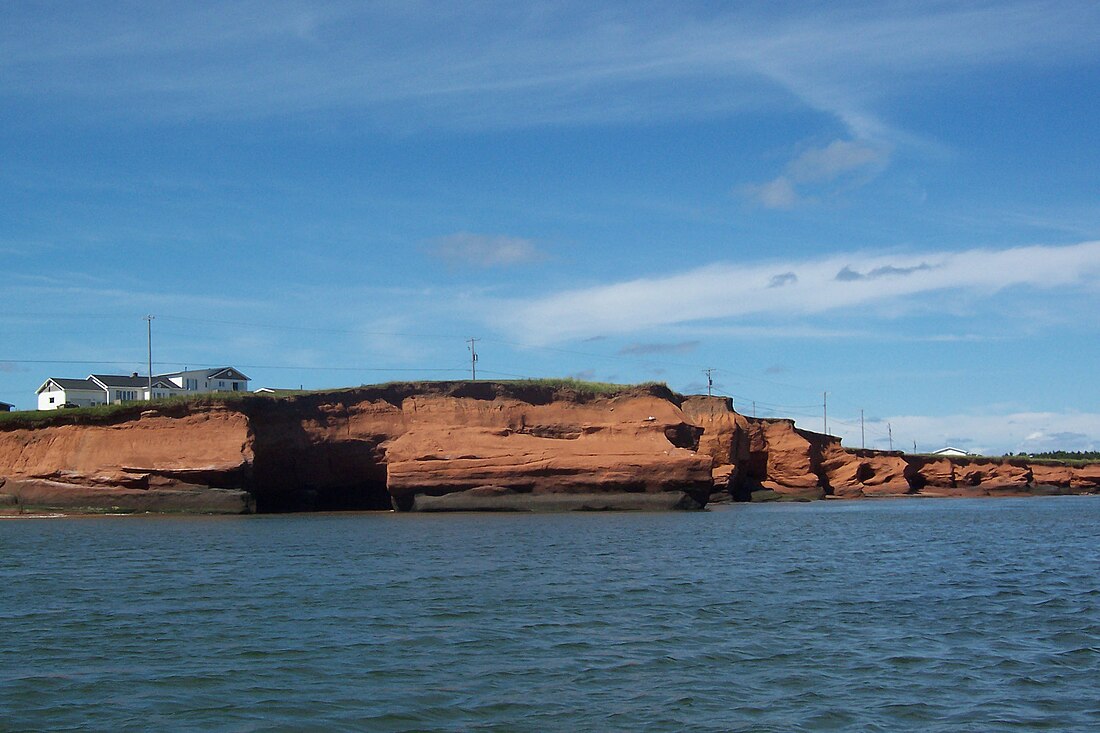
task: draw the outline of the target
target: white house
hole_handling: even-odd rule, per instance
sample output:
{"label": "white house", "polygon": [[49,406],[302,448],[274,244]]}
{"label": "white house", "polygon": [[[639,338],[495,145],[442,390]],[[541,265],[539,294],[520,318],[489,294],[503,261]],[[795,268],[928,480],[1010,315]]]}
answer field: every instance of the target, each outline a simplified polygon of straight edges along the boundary
{"label": "white house", "polygon": [[131,401],[154,399],[178,395],[185,392],[169,381],[156,376],[152,381],[152,392],[150,396],[149,379],[134,373],[129,376],[115,375],[91,375],[85,379],[50,378],[37,390],[38,410],[56,409],[63,406],[75,406],[82,407]]}
{"label": "white house", "polygon": [[108,375],[92,375],[88,378],[101,387],[107,395],[106,403],[111,404],[120,402],[156,399],[184,394],[184,390],[178,388],[174,383],[160,376],[154,376],[152,380],[152,387],[150,395],[150,381],[148,376],[141,376],[134,372],[130,376]]}
{"label": "white house", "polygon": [[90,378],[84,379],[50,378],[36,391],[39,410],[53,410],[65,405],[74,405],[82,407],[105,404],[107,399],[107,392]]}
{"label": "white house", "polygon": [[953,457],[960,457],[971,456],[973,454],[964,450],[949,446],[948,446],[932,452],[930,455],[936,456]]}
{"label": "white house", "polygon": [[117,375],[91,375],[85,379],[50,378],[36,391],[39,410],[50,410],[65,406],[83,407],[132,401],[144,401],[186,394],[231,391],[247,391],[249,378],[232,367],[195,370],[153,376],[151,390],[149,377],[133,373],[129,376]]}
{"label": "white house", "polygon": [[248,377],[232,367],[224,367],[213,369],[187,370],[160,375],[159,378],[167,379],[186,392],[205,392],[248,391]]}

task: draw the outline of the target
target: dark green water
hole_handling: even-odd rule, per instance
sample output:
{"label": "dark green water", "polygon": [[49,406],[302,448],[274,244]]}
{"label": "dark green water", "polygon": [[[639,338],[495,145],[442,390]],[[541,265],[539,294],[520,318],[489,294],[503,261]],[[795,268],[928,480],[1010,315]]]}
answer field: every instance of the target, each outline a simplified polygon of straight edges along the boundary
{"label": "dark green water", "polygon": [[0,730],[455,731],[757,730],[964,731],[1100,729],[1100,497],[1013,500],[922,500],[731,507],[702,513],[515,515],[309,515],[226,518],[101,518],[0,521]]}

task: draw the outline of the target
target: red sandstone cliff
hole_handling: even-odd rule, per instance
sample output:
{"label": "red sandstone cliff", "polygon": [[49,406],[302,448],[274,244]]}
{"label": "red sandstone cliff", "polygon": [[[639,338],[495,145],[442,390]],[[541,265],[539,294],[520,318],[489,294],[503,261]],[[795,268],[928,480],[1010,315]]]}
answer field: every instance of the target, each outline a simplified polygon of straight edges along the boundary
{"label": "red sandstone cliff", "polygon": [[[247,396],[228,402],[183,402],[117,416],[108,424],[58,424],[30,429],[0,429],[0,492],[24,506],[91,508],[195,510],[206,502],[210,511],[250,511],[256,505],[261,511],[398,507],[402,509],[683,508],[704,506],[712,486],[711,459],[696,452],[701,430],[687,421],[674,394],[662,387],[640,388],[605,397],[543,387],[516,387],[483,383],[438,383],[362,389],[281,399]],[[61,413],[54,421],[80,420]]]}
{"label": "red sandstone cliff", "polygon": [[[686,415],[706,430],[701,445],[738,446],[734,451],[711,451],[715,459],[714,476],[730,475],[728,490],[734,499],[767,498],[818,498],[827,496],[846,498],[897,496],[999,496],[1068,493],[1092,493],[1100,491],[1100,464],[1081,466],[1030,464],[1022,458],[945,458],[880,451],[844,449],[837,437],[797,429],[791,420],[746,418],[733,412],[729,401],[723,398],[690,397],[683,404]],[[717,490],[728,488],[716,482]],[[720,465],[728,460],[730,467]]]}
{"label": "red sandstone cliff", "polygon": [[635,388],[604,397],[563,388],[486,383],[429,383],[367,388],[278,399],[253,396],[132,408],[106,417],[59,412],[42,425],[21,427],[18,419],[0,421],[0,513],[39,507],[132,511],[202,511],[233,512],[326,509],[518,509],[699,507],[709,500],[844,498],[911,495],[966,496],[1089,493],[1100,490],[1100,466],[1031,465],[1016,459],[949,459],[844,449],[837,438],[799,429],[789,420],[747,418],[735,412],[728,398],[681,397],[662,387]]}

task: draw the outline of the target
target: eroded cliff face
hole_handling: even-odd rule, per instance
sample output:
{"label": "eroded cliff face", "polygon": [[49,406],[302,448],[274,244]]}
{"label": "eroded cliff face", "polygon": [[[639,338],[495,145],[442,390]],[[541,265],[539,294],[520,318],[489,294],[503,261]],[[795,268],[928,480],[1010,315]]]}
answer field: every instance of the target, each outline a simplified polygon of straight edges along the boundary
{"label": "eroded cliff face", "polygon": [[895,496],[992,496],[1100,492],[1100,464],[1078,468],[982,458],[949,459],[844,449],[837,438],[796,428],[791,420],[749,418],[735,412],[728,398],[680,397],[661,387],[634,388],[614,396],[585,395],[558,388],[485,383],[425,383],[302,395],[287,399],[247,396],[224,402],[182,402],[95,419],[59,413],[44,426],[20,429],[17,421],[0,424],[0,513],[42,508],[77,510],[228,512],[370,509],[435,510],[517,510],[698,508],[710,501],[785,500]]}
{"label": "eroded cliff face", "polygon": [[[700,432],[668,397],[642,394],[585,402],[557,401],[537,405],[512,397],[499,397],[490,401],[437,395],[409,397],[401,405],[406,429],[386,444],[387,488],[399,505],[433,507],[424,499],[479,489],[475,497],[558,494],[676,494],[673,504],[693,495],[700,506],[705,503],[711,484],[711,460],[695,452]],[[458,506],[451,496],[447,506]]]}
{"label": "eroded cliff face", "polygon": [[[715,432],[708,438],[705,434],[701,443],[749,447],[727,453],[723,450],[711,452],[715,459],[714,476],[731,476],[728,486],[716,481],[716,490],[727,489],[734,500],[764,499],[851,498],[899,496],[1019,496],[1067,493],[1094,493],[1100,490],[1100,464],[1080,467],[1030,464],[1024,460],[976,457],[947,458],[844,448],[837,437],[797,429],[791,420],[723,416],[723,410],[733,411],[729,401],[719,398],[695,397],[684,400],[684,411],[698,423]],[[730,467],[720,465],[729,456]]]}
{"label": "eroded cliff face", "polygon": [[515,389],[488,383],[441,383],[364,389],[283,399],[244,397],[227,404],[186,403],[126,416],[108,425],[60,425],[0,432],[0,492],[22,507],[202,511],[265,511],[329,509],[423,509],[699,508],[705,504],[712,486],[711,459],[696,451],[702,430],[686,419],[675,395],[663,388],[642,388],[611,397],[592,397],[546,388]]}
{"label": "eroded cliff face", "polygon": [[222,408],[212,408],[170,417],[148,410],[129,419],[106,425],[67,425],[0,432],[0,504],[9,511],[23,507],[133,511],[202,511],[240,513],[253,510],[253,496],[240,488],[247,483],[253,458],[248,419],[238,412]]}

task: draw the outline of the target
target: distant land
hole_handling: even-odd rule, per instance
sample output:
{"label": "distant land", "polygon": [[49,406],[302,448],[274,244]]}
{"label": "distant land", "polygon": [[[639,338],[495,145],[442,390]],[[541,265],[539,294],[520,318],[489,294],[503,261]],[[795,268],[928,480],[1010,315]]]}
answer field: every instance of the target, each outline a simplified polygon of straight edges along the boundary
{"label": "distant land", "polygon": [[792,420],[748,417],[735,412],[729,398],[678,394],[662,384],[619,385],[563,380],[398,382],[333,391],[211,394],[77,409],[0,414],[0,511],[11,514],[45,511],[237,513],[336,510],[454,511],[459,510],[526,511],[637,509],[698,509],[715,502],[913,497],[982,497],[1096,493],[1100,488],[1100,464],[1089,455],[1058,460],[1034,457],[950,457],[843,448],[839,438],[796,428]]}

